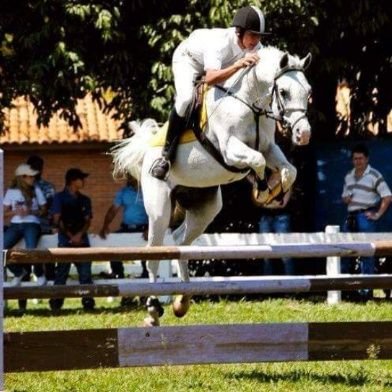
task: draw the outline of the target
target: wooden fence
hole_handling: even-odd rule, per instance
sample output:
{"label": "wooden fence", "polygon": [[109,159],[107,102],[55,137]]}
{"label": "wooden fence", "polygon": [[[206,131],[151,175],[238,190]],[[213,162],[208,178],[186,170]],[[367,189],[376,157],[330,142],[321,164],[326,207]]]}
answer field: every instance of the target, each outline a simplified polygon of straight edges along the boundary
{"label": "wooden fence", "polygon": [[392,322],[387,322],[353,322],[254,324],[222,325],[202,325],[171,327],[107,329],[8,333],[4,334],[5,360],[5,372],[44,371],[140,366],[208,364],[215,363],[237,363],[287,361],[312,361],[364,359],[392,359]]}

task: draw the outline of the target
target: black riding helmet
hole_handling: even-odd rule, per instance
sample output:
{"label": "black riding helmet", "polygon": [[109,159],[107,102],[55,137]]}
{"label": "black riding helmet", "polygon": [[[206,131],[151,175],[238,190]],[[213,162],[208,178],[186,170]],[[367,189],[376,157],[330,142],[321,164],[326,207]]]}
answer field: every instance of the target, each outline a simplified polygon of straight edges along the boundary
{"label": "black riding helmet", "polygon": [[254,6],[247,6],[239,9],[236,13],[233,19],[232,26],[240,28],[245,31],[250,31],[257,34],[265,34],[265,21],[264,16],[261,10]]}

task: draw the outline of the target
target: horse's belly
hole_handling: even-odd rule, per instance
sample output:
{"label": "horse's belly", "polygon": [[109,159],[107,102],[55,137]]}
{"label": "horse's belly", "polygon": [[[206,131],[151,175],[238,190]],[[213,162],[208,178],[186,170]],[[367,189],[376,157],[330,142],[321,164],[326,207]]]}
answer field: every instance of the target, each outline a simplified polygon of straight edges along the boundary
{"label": "horse's belly", "polygon": [[[247,173],[237,173],[231,172],[222,167],[197,141],[179,146],[175,160],[170,173],[170,181],[174,184],[192,187],[208,187],[238,181],[245,177]],[[147,160],[153,162],[156,157],[155,151],[144,158]],[[149,164],[149,162],[144,162],[144,164]]]}

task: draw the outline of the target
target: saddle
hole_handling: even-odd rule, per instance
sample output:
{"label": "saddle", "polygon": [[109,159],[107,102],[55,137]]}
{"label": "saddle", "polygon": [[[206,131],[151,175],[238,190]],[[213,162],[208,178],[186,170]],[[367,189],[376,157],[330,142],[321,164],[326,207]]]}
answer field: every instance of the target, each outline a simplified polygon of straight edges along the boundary
{"label": "saddle", "polygon": [[207,92],[209,87],[204,81],[203,77],[195,81],[195,87],[193,91],[193,99],[187,115],[187,123],[189,127],[194,130],[195,127],[200,129],[203,133],[207,124],[207,118],[205,98]]}
{"label": "saddle", "polygon": [[[198,129],[198,132],[204,132],[207,124],[207,117],[205,99],[206,93],[209,87],[208,87],[201,78],[196,84],[193,93],[193,98],[187,114],[186,129],[182,133],[180,137],[179,144],[189,143],[198,140],[197,136],[195,134],[195,129]],[[161,147],[164,145],[165,141],[168,124],[168,122],[166,122],[152,139],[150,143],[151,147]]]}
{"label": "saddle", "polygon": [[[245,173],[249,171],[249,169],[241,169],[227,165],[221,153],[206,136],[205,132],[208,121],[206,105],[206,94],[209,88],[202,78],[194,83],[197,83],[194,89],[193,100],[187,115],[187,124],[186,129],[180,136],[178,144],[183,144],[193,142],[198,140],[203,147],[222,167],[231,172],[236,173]],[[151,147],[164,147],[168,123],[165,123],[155,136],[154,136],[150,142]]]}

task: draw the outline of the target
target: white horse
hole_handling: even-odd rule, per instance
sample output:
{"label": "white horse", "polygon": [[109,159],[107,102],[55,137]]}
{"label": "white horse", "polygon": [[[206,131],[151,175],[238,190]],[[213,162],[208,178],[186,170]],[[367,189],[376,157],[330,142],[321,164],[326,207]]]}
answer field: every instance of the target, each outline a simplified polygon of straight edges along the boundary
{"label": "white horse", "polygon": [[[311,60],[310,53],[303,60],[272,47],[266,47],[259,51],[260,60],[255,66],[236,73],[221,86],[211,87],[206,94],[206,107],[208,122],[205,134],[215,148],[221,155],[221,163],[197,141],[180,144],[167,181],[158,180],[150,175],[149,171],[153,163],[161,155],[161,147],[152,147],[150,143],[151,134],[156,132],[159,128],[156,122],[150,119],[143,123],[132,137],[120,142],[112,151],[115,176],[130,174],[141,182],[145,205],[149,220],[148,246],[158,246],[163,244],[164,236],[170,220],[173,195],[186,211],[184,221],[173,233],[174,242],[179,245],[189,245],[203,232],[222,208],[220,185],[241,180],[252,170],[258,178],[261,186],[257,192],[258,201],[262,203],[268,200],[270,191],[266,185],[264,175],[266,166],[279,171],[281,179],[281,189],[284,194],[292,187],[296,177],[296,169],[288,161],[275,141],[274,136],[276,121],[292,132],[292,142],[297,145],[306,145],[309,141],[311,128],[306,115],[309,95],[311,90],[304,73]],[[156,298],[149,298],[147,305],[149,315],[145,320],[145,325],[159,325],[159,318],[163,312]],[[182,317],[189,308],[190,300],[189,296],[179,296],[174,302],[173,306],[176,316]],[[158,261],[147,261],[150,281],[154,283],[157,279]],[[187,261],[181,260],[179,264],[179,275],[182,281],[187,282],[189,277]],[[192,192],[184,192],[190,188]]]}

